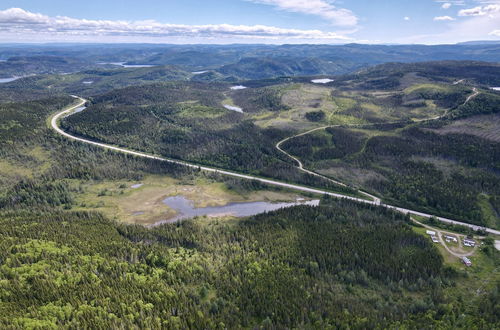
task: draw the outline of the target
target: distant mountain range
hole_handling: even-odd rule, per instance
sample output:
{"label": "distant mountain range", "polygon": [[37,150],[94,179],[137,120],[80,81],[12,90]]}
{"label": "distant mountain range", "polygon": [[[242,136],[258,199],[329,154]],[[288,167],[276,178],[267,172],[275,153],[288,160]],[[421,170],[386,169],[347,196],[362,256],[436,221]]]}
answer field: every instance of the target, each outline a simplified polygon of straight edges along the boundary
{"label": "distant mountain range", "polygon": [[0,77],[18,75],[52,73],[66,73],[98,68],[119,68],[109,63],[124,63],[130,65],[144,64],[161,66],[166,65],[175,66],[187,72],[204,71],[196,80],[220,80],[233,81],[249,79],[260,79],[281,76],[327,75],[351,73],[363,68],[390,62],[408,63],[413,62],[457,60],[500,62],[500,42],[476,41],[456,45],[369,45],[357,44],[335,45],[135,45],[49,45],[8,45],[0,46],[0,71]]}
{"label": "distant mountain range", "polygon": [[487,45],[496,44],[500,44],[500,40],[484,40],[482,41],[470,41],[466,42],[458,43],[458,45]]}

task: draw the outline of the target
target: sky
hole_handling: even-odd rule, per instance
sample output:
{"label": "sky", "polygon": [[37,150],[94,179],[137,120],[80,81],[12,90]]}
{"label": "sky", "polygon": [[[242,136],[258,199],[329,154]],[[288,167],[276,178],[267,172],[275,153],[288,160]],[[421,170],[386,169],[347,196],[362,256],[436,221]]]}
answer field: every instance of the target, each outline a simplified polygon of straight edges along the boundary
{"label": "sky", "polygon": [[304,43],[334,44],[357,43],[386,44],[444,44],[476,40],[500,40],[500,0],[296,0],[84,0],[1,0],[0,5],[0,43],[84,42],[89,43],[163,43],[196,44],[264,43],[279,44]]}

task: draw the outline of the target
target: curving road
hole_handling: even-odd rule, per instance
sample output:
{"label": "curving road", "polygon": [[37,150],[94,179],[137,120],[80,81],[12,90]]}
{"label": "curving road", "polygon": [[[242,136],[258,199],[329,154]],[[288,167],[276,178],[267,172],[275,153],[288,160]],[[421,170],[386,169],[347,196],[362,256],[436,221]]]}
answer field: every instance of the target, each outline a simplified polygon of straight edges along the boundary
{"label": "curving road", "polygon": [[[342,186],[347,186],[345,184],[322,175],[309,170],[304,167],[302,162],[296,157],[290,154],[280,147],[281,145],[286,142],[297,137],[304,136],[316,131],[323,130],[328,128],[341,127],[362,127],[371,126],[383,124],[400,124],[408,122],[406,121],[394,121],[392,122],[378,123],[359,125],[361,124],[346,124],[342,125],[338,124],[334,125],[328,125],[312,129],[286,138],[280,141],[275,145],[276,149],[290,158],[296,162],[300,170],[306,173],[320,177]],[[444,114],[429,118],[417,119],[413,120],[413,123],[417,123],[436,120],[440,119],[444,117],[449,113],[449,108]],[[467,97],[465,101],[462,105],[465,105],[474,98],[480,94],[476,87],[473,88],[473,93]],[[380,200],[375,196],[374,196],[362,191],[359,192],[375,200]],[[457,84],[465,80],[461,80],[453,84]]]}
{"label": "curving road", "polygon": [[474,87],[473,90],[473,94],[471,94],[471,95],[467,97],[466,102],[465,100],[464,105],[466,104],[474,98],[480,94],[481,93],[477,90],[478,89]]}
{"label": "curving road", "polygon": [[[379,205],[407,214],[412,214],[427,217],[432,217],[432,215],[382,203],[377,199],[372,201],[318,189],[272,180],[215,168],[206,166],[202,166],[183,161],[161,157],[141,152],[133,151],[128,149],[94,141],[69,134],[60,128],[58,124],[60,119],[70,115],[78,108],[83,106],[88,101],[80,97],[73,95],[71,96],[79,100],[78,103],[53,115],[50,121],[51,127],[58,133],[72,140],[97,146],[106,149],[145,158],[158,160],[191,168],[198,169],[205,171],[244,179],[257,181],[271,185],[292,189],[297,191],[328,195],[333,197],[342,198],[372,205]],[[500,235],[500,231],[489,228],[480,227],[475,225],[465,223],[450,219],[439,217],[435,217],[440,221],[469,227],[475,230],[481,229],[493,234]]]}
{"label": "curving road", "polygon": [[[278,142],[275,146],[275,148],[297,163],[299,170],[309,174],[317,176],[334,183],[342,186],[346,186],[348,185],[307,169],[304,166],[300,159],[290,154],[281,147],[283,143],[295,138],[309,134],[316,131],[337,127],[354,127],[375,125],[379,125],[381,123],[373,123],[375,124],[358,125],[360,124],[344,125],[329,125],[315,128],[286,138]],[[361,190],[357,190],[362,194],[374,200],[373,204],[381,205],[404,213],[408,213],[418,215],[425,217],[431,217],[431,215],[424,213],[415,211],[386,204],[382,204],[379,198]],[[452,224],[456,224],[466,226],[474,229],[475,230],[480,229],[485,230],[490,233],[498,235],[500,231],[492,229],[469,224],[441,217],[435,217],[440,221]],[[416,119],[412,121],[415,123],[430,121],[441,119],[449,113],[449,108],[444,114],[430,118]],[[462,105],[465,105],[474,98],[480,94],[480,92],[475,86],[473,89],[473,93],[467,97],[465,101]],[[402,121],[396,121],[392,122],[387,122],[383,124],[395,124],[406,123]],[[463,82],[463,80],[456,82],[457,84]],[[498,248],[500,251],[500,243]]]}
{"label": "curving road", "polygon": [[198,165],[183,161],[167,158],[157,156],[146,153],[134,151],[128,149],[94,141],[72,135],[66,132],[59,127],[58,122],[60,119],[72,114],[74,110],[84,105],[88,101],[80,97],[72,95],[72,97],[79,99],[78,103],[54,115],[50,121],[51,126],[55,131],[69,139],[97,146],[110,150],[116,151],[140,157],[158,160],[205,171],[244,179],[253,180],[268,184],[292,189],[298,191],[329,195],[335,197],[373,204],[377,204],[376,202],[368,201],[363,199],[313,188],[272,180],[257,177],[250,175],[242,174],[230,171],[219,169],[212,167]]}
{"label": "curving road", "polygon": [[[278,142],[275,146],[276,149],[287,156],[292,159],[297,163],[299,170],[300,170],[308,174],[316,176],[333,183],[347,188],[347,185],[341,182],[309,170],[304,167],[302,162],[296,157],[290,154],[280,147],[281,145],[291,139],[301,136],[306,135],[312,132],[325,129],[331,127],[340,127],[340,125],[335,125],[331,126],[326,126],[313,129],[284,139]],[[368,197],[373,200],[377,204],[381,204],[381,200],[377,197],[366,192],[359,190],[360,193]]]}

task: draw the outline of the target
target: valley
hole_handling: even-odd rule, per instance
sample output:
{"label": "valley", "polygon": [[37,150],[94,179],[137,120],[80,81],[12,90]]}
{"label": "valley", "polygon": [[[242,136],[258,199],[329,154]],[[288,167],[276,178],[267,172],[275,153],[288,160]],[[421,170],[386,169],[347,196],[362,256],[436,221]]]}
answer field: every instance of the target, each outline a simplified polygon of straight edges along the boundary
{"label": "valley", "polygon": [[[175,57],[170,53],[134,55],[116,50],[115,59],[106,59],[101,48],[83,52],[100,54],[63,75],[61,62],[52,71],[0,84],[0,327],[5,328],[325,328],[492,328],[499,322],[497,315],[500,253],[495,246],[500,237],[498,118],[500,94],[488,86],[496,86],[500,70],[497,63],[454,61],[415,63],[389,63],[373,66],[333,68],[333,63],[314,62],[318,71],[304,71],[311,68],[304,60],[260,57],[242,61],[229,45],[209,52],[225,56]],[[249,46],[243,52],[263,52],[259,47]],[[475,247],[465,246],[465,240],[475,241]],[[284,75],[275,74],[275,61]],[[288,47],[295,52],[307,46]],[[437,241],[433,241],[427,230],[435,233]]]}
{"label": "valley", "polygon": [[[157,124],[154,135],[143,135],[140,142],[123,143],[137,137],[119,132],[124,129],[116,126],[103,135],[103,130],[94,125],[100,122],[85,115],[77,114],[63,121],[63,128],[74,134],[105,142],[189,162],[194,165],[234,171],[250,176],[274,178],[285,182],[322,188],[338,193],[355,197],[364,195],[376,201],[385,196],[384,203],[414,210],[424,214],[433,214],[445,219],[454,219],[480,227],[498,228],[494,220],[482,221],[480,213],[473,213],[472,208],[482,212],[475,196],[456,196],[456,201],[448,200],[437,209],[437,201],[417,202],[415,197],[407,198],[403,192],[398,199],[386,195],[391,189],[380,179],[394,174],[381,170],[387,166],[387,158],[377,167],[368,168],[359,161],[368,156],[374,158],[391,151],[375,152],[373,143],[387,139],[395,141],[411,133],[427,132],[427,140],[434,131],[427,128],[447,120],[470,105],[496,99],[495,94],[462,84],[441,83],[420,77],[413,86],[408,83],[417,76],[412,74],[402,76],[403,89],[380,92],[362,93],[333,86],[333,91],[327,87],[293,83],[235,90],[226,85],[214,85],[210,91],[198,83],[150,85],[143,89],[147,96],[140,121],[144,132],[154,132],[145,128]],[[418,166],[423,159],[429,164],[443,164],[443,157],[459,157],[446,165],[453,175],[446,185],[464,185],[464,180],[454,179],[463,168],[481,166],[471,164],[466,155],[451,154],[432,147],[429,151],[418,151],[409,162],[403,159],[394,160],[389,167]],[[129,101],[120,99],[121,90],[113,93],[113,103],[104,100],[105,108],[100,105],[91,105],[87,111],[94,113],[93,107],[103,115],[126,119],[136,114],[126,109]],[[157,96],[167,91],[179,92],[182,87],[200,96],[213,91],[221,95],[209,101],[183,99],[163,100]],[[240,115],[220,110],[228,97],[246,112]],[[358,150],[341,151],[354,146],[342,146],[336,142],[337,137],[358,144]],[[494,181],[499,180],[487,172],[478,169],[472,172]],[[176,149],[179,141],[194,145],[193,149]],[[486,165],[496,155],[484,154],[485,160],[476,160]],[[205,142],[201,130],[216,139]],[[466,212],[457,208],[457,204],[470,205]],[[254,137],[263,134],[269,137],[256,141]],[[82,128],[72,128],[77,122],[87,133],[81,134]],[[433,198],[439,198],[434,187],[428,186],[433,191]],[[175,131],[175,137],[169,147],[168,141]],[[492,144],[485,143],[481,148],[493,148]],[[290,136],[298,130],[297,138],[290,140]],[[441,136],[442,144],[446,140],[452,135]],[[332,138],[336,147],[324,141]],[[306,145],[313,141],[318,144],[312,148]],[[197,121],[204,124],[193,131]],[[498,194],[494,188],[486,196]],[[216,159],[204,153],[217,153]],[[234,157],[234,150],[239,150],[240,157]],[[313,114],[318,114],[318,119],[308,119]],[[401,180],[413,181],[417,178],[401,178]],[[353,178],[352,173],[365,173]],[[303,134],[309,128],[313,134]],[[122,103],[116,111],[111,109]],[[163,118],[168,113],[168,122]],[[423,189],[422,195],[429,194]],[[359,195],[358,188],[364,192]],[[254,157],[249,163],[248,157]]]}
{"label": "valley", "polygon": [[[300,191],[326,195],[354,200],[358,202],[374,204],[379,205],[402,212],[406,214],[410,214],[414,213],[420,216],[429,217],[434,216],[427,214],[389,205],[381,204],[379,198],[363,192],[360,192],[372,200],[365,200],[352,197],[348,195],[343,195],[320,190],[312,188],[302,187],[295,185],[256,177],[203,166],[199,166],[181,161],[171,160],[130,150],[113,146],[76,137],[69,134],[60,129],[57,122],[60,117],[65,117],[76,109],[80,108],[87,101],[80,98],[80,102],[66,110],[58,113],[51,118],[51,126],[59,133],[67,137],[81,142],[88,143],[112,150],[129,154],[136,156],[171,162],[179,165],[197,168],[204,171],[214,172],[220,174],[234,176],[240,178],[262,182],[267,184],[274,185]],[[489,228],[477,226],[472,226],[462,222],[439,217],[436,218],[442,221],[463,226],[470,226],[475,230],[482,230],[496,235],[500,235],[500,231]],[[309,174],[317,176],[318,175],[303,168],[301,162],[294,158],[292,158],[299,162],[299,168]],[[336,185],[348,187],[343,183],[334,181],[325,177],[321,177],[332,181]],[[304,135],[311,132],[309,131],[300,135]],[[275,146],[281,151],[278,144]],[[466,103],[471,100],[467,99]],[[289,155],[287,156],[294,157]]]}

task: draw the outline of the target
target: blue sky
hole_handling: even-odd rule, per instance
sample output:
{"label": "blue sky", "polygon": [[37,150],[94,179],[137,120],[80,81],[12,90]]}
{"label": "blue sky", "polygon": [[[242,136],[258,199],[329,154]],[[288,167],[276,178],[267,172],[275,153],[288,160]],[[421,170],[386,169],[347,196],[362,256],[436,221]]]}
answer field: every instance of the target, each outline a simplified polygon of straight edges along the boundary
{"label": "blue sky", "polygon": [[473,40],[500,40],[500,0],[303,0],[183,0],[179,1],[165,0],[82,0],[2,0],[0,4],[0,42],[49,42],[60,41],[83,42],[141,42],[164,43],[278,43],[422,43],[426,44],[451,43]]}

